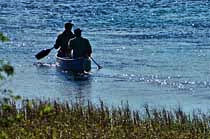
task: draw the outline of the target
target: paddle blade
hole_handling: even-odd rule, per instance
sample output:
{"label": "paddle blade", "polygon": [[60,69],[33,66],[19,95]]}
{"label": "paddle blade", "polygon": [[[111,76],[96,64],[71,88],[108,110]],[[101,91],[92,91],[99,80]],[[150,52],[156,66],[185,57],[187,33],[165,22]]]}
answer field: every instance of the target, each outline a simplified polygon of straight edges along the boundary
{"label": "paddle blade", "polygon": [[38,60],[45,57],[46,56],[50,53],[51,49],[46,49],[44,50],[43,50],[36,54],[35,56]]}
{"label": "paddle blade", "polygon": [[99,65],[98,64],[98,69],[102,69],[103,67]]}

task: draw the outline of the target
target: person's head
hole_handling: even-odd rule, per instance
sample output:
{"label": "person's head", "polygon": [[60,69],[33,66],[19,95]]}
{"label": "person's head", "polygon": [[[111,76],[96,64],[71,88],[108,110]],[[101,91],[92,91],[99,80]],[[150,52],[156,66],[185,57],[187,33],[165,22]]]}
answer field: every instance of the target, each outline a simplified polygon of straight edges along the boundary
{"label": "person's head", "polygon": [[81,35],[82,30],[79,28],[78,28],[74,30],[74,33],[76,37],[80,37]]}
{"label": "person's head", "polygon": [[65,30],[71,31],[70,30],[72,29],[73,25],[74,24],[70,22],[66,22],[68,23],[65,23]]}

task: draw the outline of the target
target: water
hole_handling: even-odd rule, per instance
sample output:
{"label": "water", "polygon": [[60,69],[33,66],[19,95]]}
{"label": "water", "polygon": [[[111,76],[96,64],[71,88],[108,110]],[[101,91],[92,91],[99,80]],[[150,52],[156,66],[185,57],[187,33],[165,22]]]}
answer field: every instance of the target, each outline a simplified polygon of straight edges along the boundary
{"label": "water", "polygon": [[[111,0],[107,1],[103,0],[88,0],[66,1],[48,0],[44,1],[22,0],[0,0],[0,31],[5,33],[12,40],[7,43],[1,43],[0,52],[0,58],[8,60],[15,68],[15,74],[13,78],[5,82],[4,86],[11,88],[15,93],[26,98],[33,98],[67,100],[78,99],[86,100],[88,99],[96,103],[101,99],[107,104],[112,105],[119,105],[123,101],[128,101],[131,107],[136,109],[141,108],[144,104],[148,104],[153,107],[162,106],[171,108],[181,105],[185,111],[191,111],[198,108],[204,111],[208,111],[210,104],[210,22],[210,2],[206,0],[199,1],[171,0],[150,1],[130,0]],[[97,71],[97,66],[92,63],[92,74],[90,79],[86,81],[74,81],[67,74],[57,71],[55,65],[55,57],[56,51],[54,50],[45,58],[39,61],[35,59],[34,55],[43,49],[52,47],[59,32],[62,32],[64,23],[69,20],[73,20],[76,26],[82,28],[83,32],[83,36],[89,39],[94,52],[92,57],[105,68]],[[41,66],[36,63],[41,62],[45,64]]]}

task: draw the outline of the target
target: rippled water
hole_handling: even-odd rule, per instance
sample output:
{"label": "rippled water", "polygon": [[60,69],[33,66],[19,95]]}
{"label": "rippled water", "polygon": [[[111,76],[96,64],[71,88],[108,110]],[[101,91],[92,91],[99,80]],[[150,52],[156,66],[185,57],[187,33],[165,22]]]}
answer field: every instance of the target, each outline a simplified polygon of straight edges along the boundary
{"label": "rippled water", "polygon": [[[44,1],[36,0],[0,0],[0,31],[5,33],[12,40],[7,43],[1,43],[0,52],[0,57],[9,61],[14,65],[16,73],[12,79],[6,82],[5,86],[12,88],[15,93],[28,98],[47,98],[63,100],[70,100],[74,98],[85,99],[89,99],[96,103],[100,99],[104,100],[107,104],[119,105],[122,101],[128,101],[132,107],[138,108],[147,103],[152,106],[163,106],[172,107],[180,105],[186,110],[191,110],[195,108],[199,108],[205,111],[209,109],[210,103],[210,21],[210,2],[206,0],[199,1],[169,0],[151,1],[123,0],[111,0],[107,1],[103,0],[88,0],[66,1],[48,0]],[[34,55],[42,49],[52,47],[59,32],[63,31],[63,24],[69,20],[73,20],[76,26],[83,29],[83,36],[89,39],[94,51],[93,56],[96,61],[101,64],[104,68],[100,70],[92,63],[92,74],[90,79],[86,81],[74,81],[66,74],[56,70],[55,63],[55,58],[56,50],[52,51],[49,56],[39,61],[35,59]],[[37,62],[41,62],[45,64],[40,66]]]}

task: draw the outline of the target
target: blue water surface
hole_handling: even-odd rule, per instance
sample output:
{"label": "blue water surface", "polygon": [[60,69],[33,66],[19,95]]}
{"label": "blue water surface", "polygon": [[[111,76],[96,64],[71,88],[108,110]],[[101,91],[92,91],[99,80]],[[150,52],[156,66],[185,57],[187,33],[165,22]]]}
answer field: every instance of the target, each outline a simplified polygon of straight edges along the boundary
{"label": "blue water surface", "polygon": [[[146,1],[136,0],[79,0],[75,1],[57,0],[0,0],[0,31],[5,33],[9,37],[11,41],[6,43],[0,43],[0,58],[9,61],[15,68],[15,75],[4,83],[3,86],[11,88],[15,94],[21,95],[25,98],[36,99],[34,98],[66,100],[69,101],[75,99],[90,100],[97,104],[100,98],[108,105],[120,105],[122,101],[128,101],[131,107],[136,109],[141,108],[144,104],[148,104],[153,107],[167,107],[172,108],[180,105],[185,111],[191,111],[194,109],[200,109],[204,111],[208,111],[210,107],[210,10],[210,2],[207,0],[199,0],[195,1],[185,0],[161,0],[157,1],[151,0]],[[74,28],[80,27],[83,31],[83,36],[89,39],[93,49],[93,57],[99,64],[103,66],[103,69],[97,71],[97,66],[92,63],[91,79],[84,81],[74,81],[67,75],[57,70],[55,66],[55,58],[56,50],[54,50],[45,58],[39,61],[35,59],[34,55],[45,48],[51,48],[54,44],[57,34],[63,31],[63,24],[69,20],[73,20],[75,25]],[[42,66],[38,62],[44,63]]]}

